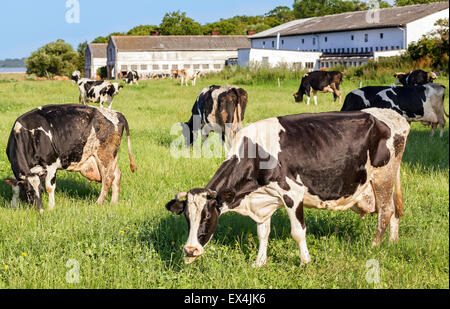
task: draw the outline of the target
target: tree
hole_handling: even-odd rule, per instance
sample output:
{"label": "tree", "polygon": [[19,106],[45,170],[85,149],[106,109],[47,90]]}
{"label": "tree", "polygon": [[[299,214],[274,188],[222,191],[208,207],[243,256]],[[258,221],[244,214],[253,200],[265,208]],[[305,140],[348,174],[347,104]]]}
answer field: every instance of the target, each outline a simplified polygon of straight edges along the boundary
{"label": "tree", "polygon": [[237,30],[237,25],[227,20],[220,20],[222,21],[206,24],[203,28],[203,34],[207,35],[213,33],[211,32],[215,30],[219,31],[220,36],[221,35],[229,35],[236,34]]}
{"label": "tree", "polygon": [[277,20],[278,24],[282,24],[291,21],[295,19],[294,11],[289,8],[290,7],[284,6],[278,6],[264,15],[267,17],[271,17]]}
{"label": "tree", "polygon": [[[369,9],[367,3],[359,0],[296,0],[294,3],[294,9],[293,11],[296,18],[304,18],[321,16],[356,11],[361,11]],[[377,0],[378,6],[381,8],[390,7],[389,3],[385,2],[386,1]]]}
{"label": "tree", "polygon": [[82,73],[82,76],[84,72],[85,58],[85,52],[87,48],[88,44],[86,40],[85,42],[79,44],[77,50],[78,56],[78,60],[76,65],[77,69]]}
{"label": "tree", "polygon": [[152,31],[159,30],[158,26],[152,25],[141,25],[133,28],[127,32],[127,35],[138,36],[145,36],[150,35]]}
{"label": "tree", "polygon": [[398,6],[402,6],[418,4],[424,4],[434,2],[439,2],[443,0],[395,0],[395,5]]}
{"label": "tree", "polygon": [[52,42],[40,48],[36,51],[32,53],[30,57],[26,59],[27,73],[30,74],[35,74],[40,77],[45,76],[53,75],[70,76],[73,71],[77,69],[77,62],[79,59],[79,54],[73,50],[72,46],[66,43],[64,40],[59,39],[55,42]]}
{"label": "tree", "polygon": [[418,42],[411,44],[408,48],[408,52],[412,59],[416,61],[421,60],[431,60],[431,64],[434,68],[449,72],[449,18],[441,19],[436,22],[437,29],[428,34],[423,36]]}
{"label": "tree", "polygon": [[164,17],[160,26],[161,34],[166,35],[199,35],[203,34],[202,26],[199,23],[188,17],[187,17],[185,12],[176,11],[171,13],[166,13]]}

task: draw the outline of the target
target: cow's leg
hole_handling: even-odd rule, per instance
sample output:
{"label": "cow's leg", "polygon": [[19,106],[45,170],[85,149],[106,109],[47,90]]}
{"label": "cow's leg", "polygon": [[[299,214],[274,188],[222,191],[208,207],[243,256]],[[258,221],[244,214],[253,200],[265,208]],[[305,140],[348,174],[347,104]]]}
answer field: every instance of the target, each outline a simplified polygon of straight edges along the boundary
{"label": "cow's leg", "polygon": [[309,94],[305,95],[307,96],[307,105],[311,104],[310,103],[310,95]]}
{"label": "cow's leg", "polygon": [[96,200],[96,204],[100,205],[104,205],[103,204],[109,192],[113,182],[114,178],[114,168],[111,168],[111,166],[103,167],[105,166],[99,166],[102,180],[102,186],[100,195],[97,201]]}
{"label": "cow's leg", "polygon": [[443,114],[443,112],[439,118],[440,132],[440,137],[442,138],[444,134],[444,130],[446,122],[445,118]]}
{"label": "cow's leg", "polygon": [[313,91],[314,102],[317,107],[317,91]]}
{"label": "cow's leg", "polygon": [[298,243],[300,252],[300,256],[301,262],[305,264],[310,262],[310,257],[306,242],[306,227],[304,219],[303,205],[303,201],[300,201],[297,206],[292,208],[286,207],[287,212],[289,216],[291,225],[291,234],[294,240]]}
{"label": "cow's leg", "polygon": [[55,197],[54,195],[56,187],[56,170],[52,170],[52,171],[47,170],[47,174],[45,178],[45,182],[46,190],[49,196],[49,200],[48,205],[49,210],[53,210],[55,205]]}
{"label": "cow's leg", "polygon": [[266,222],[262,223],[258,223],[257,228],[257,233],[259,241],[259,248],[258,255],[256,261],[252,266],[256,268],[262,267],[262,266],[266,265],[267,255],[267,248],[270,231],[270,229],[271,219],[269,218]]}
{"label": "cow's leg", "polygon": [[112,191],[111,204],[115,204],[118,203],[120,190],[120,185],[122,173],[121,172],[119,169],[118,165],[116,165],[116,167],[114,171],[114,179],[112,183]]}
{"label": "cow's leg", "polygon": [[437,127],[437,123],[431,123],[431,130],[430,137],[433,137],[435,133],[435,131]]}
{"label": "cow's leg", "polygon": [[[390,175],[383,175],[385,178],[378,182],[373,183],[373,184],[378,212],[378,225],[375,239],[371,245],[375,246],[379,245],[381,242],[387,227],[391,221],[392,216],[395,215],[395,211],[394,198],[393,194],[394,192],[394,184],[391,180],[396,177],[390,177]],[[396,223],[394,218],[394,224]]]}

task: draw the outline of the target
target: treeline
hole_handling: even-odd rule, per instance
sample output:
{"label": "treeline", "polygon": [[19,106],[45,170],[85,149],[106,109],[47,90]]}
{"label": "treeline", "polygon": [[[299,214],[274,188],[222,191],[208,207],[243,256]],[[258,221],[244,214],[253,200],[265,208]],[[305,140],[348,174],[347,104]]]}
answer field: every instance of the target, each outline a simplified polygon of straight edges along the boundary
{"label": "treeline", "polygon": [[11,59],[8,58],[4,60],[0,60],[0,68],[22,68],[26,67],[25,62],[25,58],[20,58],[22,59],[17,58]]}

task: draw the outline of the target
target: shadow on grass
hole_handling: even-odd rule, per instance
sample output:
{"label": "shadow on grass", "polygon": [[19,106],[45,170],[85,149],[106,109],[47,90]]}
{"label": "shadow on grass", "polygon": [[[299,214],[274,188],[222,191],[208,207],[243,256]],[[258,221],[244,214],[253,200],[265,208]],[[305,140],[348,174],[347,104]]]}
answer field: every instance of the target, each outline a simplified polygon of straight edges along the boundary
{"label": "shadow on grass", "polygon": [[426,129],[422,130],[412,129],[408,138],[406,149],[403,157],[403,161],[411,165],[417,165],[428,169],[447,170],[449,167],[449,132],[447,127],[444,132],[444,137],[440,138],[438,129],[433,137],[430,137],[431,129]]}
{"label": "shadow on grass", "polygon": [[[161,258],[166,267],[173,268],[183,264],[184,259],[183,248],[187,240],[188,234],[188,227],[184,216],[170,215],[159,220],[156,225],[149,222],[142,222],[139,234],[141,243],[149,247],[154,248]],[[221,245],[232,248],[238,242],[243,253],[248,259],[257,252],[258,243],[257,238],[256,224],[251,218],[234,213],[228,213],[220,218],[219,224],[217,229],[213,236],[212,241],[216,241]],[[308,215],[311,211],[307,210],[305,216],[307,231],[307,235],[313,235],[313,237],[318,239],[334,235],[338,240],[347,242],[353,239],[360,239],[361,234],[365,231],[362,227],[362,223],[358,224],[358,220],[362,221],[355,213],[354,216],[340,216],[336,218],[331,217],[330,212],[326,211],[318,211],[314,214]],[[269,242],[275,240],[293,240],[290,233],[290,222],[287,214],[278,211],[272,216],[271,231]],[[205,255],[209,250],[205,248]]]}
{"label": "shadow on grass", "polygon": [[[75,179],[65,178],[60,178],[59,180],[57,176],[56,185],[56,190],[55,195],[62,194],[74,199],[83,200],[92,200],[95,202],[100,192],[101,185],[93,183],[89,184],[84,181]],[[6,208],[10,208],[11,206],[10,202],[12,198],[12,191],[11,187],[2,180],[0,183],[0,196],[3,201],[0,205],[0,207]],[[43,196],[47,194],[44,189]]]}

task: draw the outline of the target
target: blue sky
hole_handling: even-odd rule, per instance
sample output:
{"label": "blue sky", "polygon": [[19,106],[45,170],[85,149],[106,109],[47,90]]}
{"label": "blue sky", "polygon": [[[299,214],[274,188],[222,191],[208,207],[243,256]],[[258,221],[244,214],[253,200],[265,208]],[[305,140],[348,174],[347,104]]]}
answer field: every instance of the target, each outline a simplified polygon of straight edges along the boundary
{"label": "blue sky", "polygon": [[66,23],[66,14],[69,9],[66,6],[66,0],[1,0],[0,36],[2,40],[0,47],[0,59],[26,57],[42,45],[60,38],[71,44],[75,49],[80,42],[86,41],[90,42],[96,37],[101,35],[105,36],[113,32],[125,32],[137,25],[144,24],[154,24],[159,25],[165,13],[178,10],[186,12],[188,16],[203,24],[238,15],[261,15],[278,6],[292,6],[294,0],[167,0],[163,1],[147,0],[77,0],[80,5],[80,23]]}

